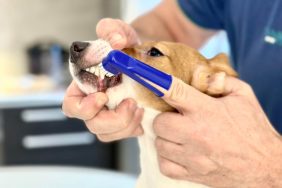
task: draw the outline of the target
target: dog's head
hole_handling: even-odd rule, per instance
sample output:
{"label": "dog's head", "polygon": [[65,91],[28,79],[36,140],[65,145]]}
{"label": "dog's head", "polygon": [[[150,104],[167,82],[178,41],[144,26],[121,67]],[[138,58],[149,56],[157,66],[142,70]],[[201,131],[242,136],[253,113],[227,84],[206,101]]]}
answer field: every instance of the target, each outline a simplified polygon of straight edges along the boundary
{"label": "dog's head", "polygon": [[[158,69],[181,79],[186,83],[191,85],[201,91],[210,95],[216,96],[220,95],[223,91],[224,78],[225,74],[233,76],[236,76],[236,72],[231,67],[228,62],[228,58],[224,54],[220,54],[211,59],[207,59],[201,55],[198,51],[180,43],[166,42],[147,42],[132,48],[122,50],[129,55],[137,59]],[[107,72],[105,72],[100,68],[102,59],[108,51],[97,46],[97,41],[90,42],[74,42],[71,47],[70,52],[71,56],[70,61],[70,71],[73,77],[76,81],[81,89],[83,91],[87,94],[99,91],[107,93],[109,97],[111,106],[119,103],[122,99],[130,97],[135,98],[142,106],[154,108],[161,111],[170,111],[174,109],[168,105],[162,100],[157,97],[151,92],[136,82],[124,75],[118,75],[114,76]]]}

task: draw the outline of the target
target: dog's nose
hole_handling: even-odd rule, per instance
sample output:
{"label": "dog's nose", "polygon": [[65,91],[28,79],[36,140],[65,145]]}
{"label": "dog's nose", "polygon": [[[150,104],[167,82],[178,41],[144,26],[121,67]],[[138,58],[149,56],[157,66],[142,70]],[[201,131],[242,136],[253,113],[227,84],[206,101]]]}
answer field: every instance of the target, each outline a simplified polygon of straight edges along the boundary
{"label": "dog's nose", "polygon": [[83,54],[83,53],[87,47],[88,47],[90,43],[86,42],[82,42],[76,41],[78,42],[73,42],[70,48],[71,61],[72,63],[76,63],[81,57]]}
{"label": "dog's nose", "polygon": [[89,44],[88,42],[73,42],[71,48],[73,51],[73,52],[77,53],[81,53],[82,52],[86,49]]}

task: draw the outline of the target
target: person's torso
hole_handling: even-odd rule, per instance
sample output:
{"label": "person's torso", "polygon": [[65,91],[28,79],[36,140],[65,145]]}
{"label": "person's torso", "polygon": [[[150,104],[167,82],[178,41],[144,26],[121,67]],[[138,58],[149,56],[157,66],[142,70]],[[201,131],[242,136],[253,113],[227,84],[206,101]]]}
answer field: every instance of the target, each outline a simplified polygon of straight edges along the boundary
{"label": "person's torso", "polygon": [[279,132],[282,133],[282,10],[282,0],[228,0],[226,6],[226,10],[228,13],[226,19],[225,26],[230,42],[233,63],[241,78],[250,84],[253,88],[264,110],[272,123]]}

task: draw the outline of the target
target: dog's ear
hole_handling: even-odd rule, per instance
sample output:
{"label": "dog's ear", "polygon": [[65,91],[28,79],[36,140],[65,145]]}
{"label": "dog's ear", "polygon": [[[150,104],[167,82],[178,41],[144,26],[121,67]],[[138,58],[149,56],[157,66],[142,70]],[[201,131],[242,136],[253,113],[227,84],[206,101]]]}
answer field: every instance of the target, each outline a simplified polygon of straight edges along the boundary
{"label": "dog's ear", "polygon": [[191,85],[199,90],[212,96],[220,96],[224,91],[225,77],[226,75],[231,76],[237,76],[237,74],[230,65],[228,59],[228,58],[225,54],[221,53],[211,59],[207,60],[206,64],[202,64],[196,67],[196,68],[193,73],[191,84]]}

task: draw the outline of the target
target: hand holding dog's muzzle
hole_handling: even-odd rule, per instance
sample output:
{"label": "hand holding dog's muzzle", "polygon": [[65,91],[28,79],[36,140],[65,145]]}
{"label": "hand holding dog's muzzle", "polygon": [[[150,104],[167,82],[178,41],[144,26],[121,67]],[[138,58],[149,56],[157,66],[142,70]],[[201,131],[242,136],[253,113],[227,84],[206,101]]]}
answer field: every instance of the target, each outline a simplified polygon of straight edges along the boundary
{"label": "hand holding dog's muzzle", "polygon": [[97,135],[100,141],[108,142],[125,138],[129,137],[138,136],[143,134],[143,130],[141,124],[140,125],[143,115],[144,109],[138,107],[135,101],[131,99],[127,99],[121,102],[116,108],[112,110],[107,110],[105,106],[108,100],[107,95],[101,92],[85,95],[79,88],[74,81],[73,81],[68,88],[63,102],[62,109],[66,116],[73,118],[77,118],[83,120],[90,132]]}

